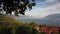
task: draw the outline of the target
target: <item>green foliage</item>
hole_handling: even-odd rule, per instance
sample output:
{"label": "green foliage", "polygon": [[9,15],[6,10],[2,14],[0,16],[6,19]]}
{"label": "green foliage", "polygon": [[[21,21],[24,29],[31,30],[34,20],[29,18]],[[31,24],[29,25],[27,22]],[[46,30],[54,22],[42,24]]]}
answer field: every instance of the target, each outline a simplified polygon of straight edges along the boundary
{"label": "green foliage", "polygon": [[0,31],[1,29],[0,34],[11,34],[11,29],[6,27],[7,26],[0,26]]}
{"label": "green foliage", "polygon": [[[24,23],[20,22],[19,22],[15,19],[5,15],[1,14],[0,13],[0,24],[3,23],[1,24],[6,24],[9,25],[7,24],[14,25],[22,25]],[[6,25],[4,25],[4,26],[5,26]]]}
{"label": "green foliage", "polygon": [[6,26],[8,27],[4,26],[0,26],[0,34],[38,34],[39,32],[32,26]]}
{"label": "green foliage", "polygon": [[33,32],[35,28],[31,26],[22,26],[18,27],[18,28],[16,32],[16,34],[32,34],[36,32],[37,31]]}
{"label": "green foliage", "polygon": [[[31,11],[33,5],[34,7],[36,5],[35,0],[0,0],[0,4],[3,3],[4,7],[3,8],[6,12],[6,14],[10,14],[11,16],[12,11],[16,11],[14,12],[17,17],[19,13],[23,15],[25,14],[25,10],[27,10],[27,6]],[[17,11],[19,8],[19,12]],[[31,1],[32,1],[32,2],[31,3]],[[21,2],[22,2],[22,3],[21,4]]]}

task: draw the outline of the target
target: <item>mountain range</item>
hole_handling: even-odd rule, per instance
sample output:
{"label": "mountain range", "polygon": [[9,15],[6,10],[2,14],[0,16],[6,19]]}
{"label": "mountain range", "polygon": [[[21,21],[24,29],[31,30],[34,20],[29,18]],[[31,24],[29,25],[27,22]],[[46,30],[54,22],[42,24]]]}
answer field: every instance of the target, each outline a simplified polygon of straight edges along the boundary
{"label": "mountain range", "polygon": [[19,17],[15,16],[10,16],[17,19],[17,21],[26,22],[35,22],[37,24],[46,24],[52,26],[56,26],[60,27],[60,14],[51,14],[47,16],[42,19],[39,19],[29,16],[20,15]]}

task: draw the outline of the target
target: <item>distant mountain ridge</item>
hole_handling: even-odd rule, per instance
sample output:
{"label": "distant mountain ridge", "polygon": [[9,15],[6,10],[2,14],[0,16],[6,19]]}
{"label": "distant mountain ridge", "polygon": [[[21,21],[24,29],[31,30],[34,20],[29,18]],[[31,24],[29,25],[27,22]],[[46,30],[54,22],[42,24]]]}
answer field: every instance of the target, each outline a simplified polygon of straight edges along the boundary
{"label": "distant mountain ridge", "polygon": [[60,28],[60,14],[59,13],[57,14],[52,14],[45,17],[43,18],[51,23],[50,24],[50,25],[55,26],[59,26]]}
{"label": "distant mountain ridge", "polygon": [[13,16],[10,17],[17,18],[18,21],[25,22],[35,22],[37,24],[45,24],[53,26],[59,26],[60,28],[60,14],[52,14],[50,15],[49,15],[45,17],[42,19],[38,19],[30,16],[26,16],[20,15],[19,17]]}
{"label": "distant mountain ridge", "polygon": [[60,19],[60,14],[52,14],[50,15],[49,15],[43,18],[46,19]]}

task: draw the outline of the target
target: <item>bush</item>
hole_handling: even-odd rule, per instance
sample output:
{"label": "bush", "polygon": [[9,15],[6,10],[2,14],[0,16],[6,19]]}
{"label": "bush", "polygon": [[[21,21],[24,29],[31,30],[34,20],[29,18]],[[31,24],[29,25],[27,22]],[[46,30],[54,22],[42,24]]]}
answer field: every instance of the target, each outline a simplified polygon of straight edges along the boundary
{"label": "bush", "polygon": [[23,25],[25,26],[0,26],[0,34],[38,34],[39,32],[32,26],[27,26]]}
{"label": "bush", "polygon": [[15,29],[15,34],[38,34],[39,32],[32,26],[16,26]]}
{"label": "bush", "polygon": [[6,27],[7,26],[0,26],[0,33],[3,34],[11,34],[11,29]]}

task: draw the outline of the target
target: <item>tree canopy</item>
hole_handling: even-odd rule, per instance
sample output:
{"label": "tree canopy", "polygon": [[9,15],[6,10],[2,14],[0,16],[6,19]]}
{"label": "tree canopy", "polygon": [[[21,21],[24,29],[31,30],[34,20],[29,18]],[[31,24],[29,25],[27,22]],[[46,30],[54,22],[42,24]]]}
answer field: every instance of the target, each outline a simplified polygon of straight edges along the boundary
{"label": "tree canopy", "polygon": [[[6,12],[6,14],[10,14],[10,16],[13,11],[15,15],[18,16],[18,14],[26,15],[25,14],[25,9],[26,11],[28,7],[30,11],[34,5],[35,6],[36,5],[35,0],[0,0],[0,4],[3,3],[3,8]],[[19,10],[19,11],[18,12],[18,10]]]}

